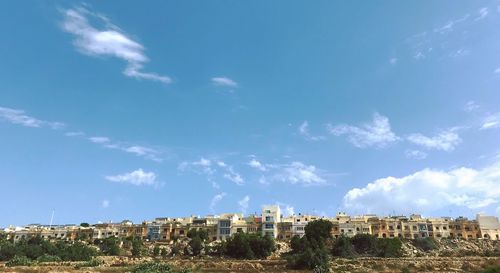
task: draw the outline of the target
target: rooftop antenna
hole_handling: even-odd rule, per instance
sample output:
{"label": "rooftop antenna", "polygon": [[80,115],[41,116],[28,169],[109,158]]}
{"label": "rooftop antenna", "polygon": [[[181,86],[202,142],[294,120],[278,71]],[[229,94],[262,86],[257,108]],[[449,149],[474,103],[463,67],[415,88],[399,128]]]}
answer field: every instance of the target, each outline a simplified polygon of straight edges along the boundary
{"label": "rooftop antenna", "polygon": [[55,211],[53,210],[51,215],[50,226],[49,224],[49,229],[52,227],[54,215]]}

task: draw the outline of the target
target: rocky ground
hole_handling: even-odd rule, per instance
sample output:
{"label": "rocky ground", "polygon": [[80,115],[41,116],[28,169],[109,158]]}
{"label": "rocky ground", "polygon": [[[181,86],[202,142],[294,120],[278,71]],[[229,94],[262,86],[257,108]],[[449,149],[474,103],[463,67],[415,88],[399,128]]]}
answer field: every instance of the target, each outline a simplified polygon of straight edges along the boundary
{"label": "rocky ground", "polygon": [[[448,273],[478,273],[490,266],[500,266],[500,241],[478,240],[474,241],[456,240],[451,239],[437,242],[434,249],[426,252],[416,246],[409,241],[403,243],[404,257],[395,259],[362,257],[354,259],[336,259],[332,261],[331,267],[335,273],[400,273],[407,268],[409,272]],[[267,260],[252,260],[246,261],[207,257],[196,259],[171,258],[164,261],[175,267],[180,268],[191,268],[201,273],[206,272],[227,272],[242,273],[259,272],[282,273],[288,272],[293,273],[311,272],[286,269],[286,261],[279,256],[289,251],[289,246],[284,243],[279,243],[278,250]],[[33,273],[119,273],[130,272],[134,265],[146,261],[152,260],[152,258],[110,257],[99,257],[103,265],[96,267],[82,267],[82,263],[72,262],[53,264],[48,263],[41,265],[26,267],[5,267],[5,264],[0,263],[0,272]]]}
{"label": "rocky ground", "polygon": [[[408,268],[410,272],[447,273],[470,273],[481,272],[484,268],[495,265],[500,266],[500,257],[414,257],[410,258],[399,258],[395,259],[377,258],[338,259],[332,260],[332,266],[333,272],[352,273],[400,273],[404,268]],[[241,261],[217,259],[173,259],[168,261],[172,266],[197,269],[200,272],[232,272],[237,273],[264,272],[283,273],[287,272],[294,273],[303,273],[311,271],[299,271],[287,269],[285,260],[263,260]],[[148,259],[137,259],[122,257],[105,257],[103,265],[96,267],[87,267],[77,268],[79,263],[70,263],[57,265],[49,264],[27,267],[13,267],[11,268],[0,265],[0,272],[23,273],[33,272],[48,273],[120,273],[130,272],[133,265]]]}

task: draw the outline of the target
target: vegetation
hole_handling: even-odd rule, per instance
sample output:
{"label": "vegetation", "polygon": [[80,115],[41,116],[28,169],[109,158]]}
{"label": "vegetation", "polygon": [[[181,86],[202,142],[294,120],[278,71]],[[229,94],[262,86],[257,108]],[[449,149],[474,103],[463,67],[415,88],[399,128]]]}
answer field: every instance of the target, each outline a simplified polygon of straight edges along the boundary
{"label": "vegetation", "polygon": [[201,230],[191,229],[187,234],[187,236],[191,239],[189,243],[192,253],[192,255],[197,256],[201,254],[204,247],[205,242],[208,240],[208,232],[205,230]]}
{"label": "vegetation", "polygon": [[421,249],[422,250],[427,252],[433,250],[437,248],[437,244],[435,240],[433,238],[427,237],[425,238],[420,238],[413,240],[413,245]]}
{"label": "vegetation", "polygon": [[378,238],[374,236],[366,234],[358,234],[351,238],[344,236],[340,236],[334,243],[332,255],[347,258],[352,258],[360,255],[363,256],[390,257],[400,257],[402,254],[402,242],[397,238]]}
{"label": "vegetation", "polygon": [[99,254],[96,249],[81,242],[73,242],[73,243],[62,241],[54,241],[45,240],[39,237],[34,237],[28,240],[21,240],[14,244],[13,242],[6,240],[0,240],[0,261],[8,261],[12,259],[16,256],[22,257],[26,257],[31,260],[45,259],[56,260],[58,258],[63,261],[87,261]]}
{"label": "vegetation", "polygon": [[327,246],[332,237],[330,232],[332,228],[332,222],[325,220],[317,220],[308,223],[305,228],[305,236],[301,238],[294,236],[291,241],[291,247],[292,249],[291,254],[287,258],[288,266],[295,269],[312,269],[316,272],[329,272],[329,264],[330,258]]}
{"label": "vegetation", "polygon": [[484,270],[483,273],[500,273],[500,266],[494,266],[496,267],[491,267]]}
{"label": "vegetation", "polygon": [[256,234],[236,233],[220,246],[221,247],[220,251],[225,255],[235,258],[246,259],[263,258],[267,258],[275,249],[275,244],[274,239],[268,236],[263,236]]}
{"label": "vegetation", "polygon": [[136,266],[133,270],[133,273],[170,273],[174,272],[171,266],[165,263],[157,262],[146,262]]}
{"label": "vegetation", "polygon": [[121,241],[119,238],[115,237],[108,237],[108,238],[96,240],[94,242],[95,245],[98,245],[103,254],[110,256],[115,256],[120,255],[120,247]]}
{"label": "vegetation", "polygon": [[18,256],[16,255],[6,263],[7,268],[8,267],[19,266],[28,266],[32,264],[33,263],[32,260],[25,256]]}

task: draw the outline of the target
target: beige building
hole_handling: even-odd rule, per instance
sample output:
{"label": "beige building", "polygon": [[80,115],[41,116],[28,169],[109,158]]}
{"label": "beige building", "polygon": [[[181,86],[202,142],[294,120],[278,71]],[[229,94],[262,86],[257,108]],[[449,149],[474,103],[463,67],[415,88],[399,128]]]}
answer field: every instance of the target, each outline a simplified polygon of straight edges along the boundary
{"label": "beige building", "polygon": [[476,216],[476,220],[478,223],[481,235],[481,238],[486,239],[496,240],[500,240],[500,223],[498,218],[494,216],[487,216],[479,214]]}

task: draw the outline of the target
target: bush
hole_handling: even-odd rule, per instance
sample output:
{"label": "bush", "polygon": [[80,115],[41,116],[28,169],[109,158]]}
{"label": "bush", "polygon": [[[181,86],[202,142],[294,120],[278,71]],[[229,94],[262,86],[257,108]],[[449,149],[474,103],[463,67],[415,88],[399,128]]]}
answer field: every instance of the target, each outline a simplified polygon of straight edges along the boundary
{"label": "bush", "polygon": [[332,253],[335,257],[336,256],[347,258],[352,258],[356,256],[357,254],[352,244],[350,239],[346,236],[343,235],[336,239],[333,246]]}
{"label": "bush", "polygon": [[19,266],[29,266],[33,264],[32,260],[25,256],[18,256],[16,255],[6,263],[7,268],[8,267]]}
{"label": "bush", "polygon": [[172,273],[173,271],[172,267],[169,265],[165,263],[157,262],[146,262],[136,266],[133,270],[133,273]]}
{"label": "bush", "polygon": [[224,247],[224,254],[234,258],[246,259],[263,258],[267,258],[275,249],[275,244],[274,239],[268,236],[263,236],[256,234],[236,233],[225,242]]}
{"label": "bush", "polygon": [[356,234],[351,240],[351,242],[354,248],[354,250],[357,254],[364,255],[368,255],[373,254],[376,252],[377,244],[377,239],[375,236],[367,234]]}
{"label": "bush", "polygon": [[500,273],[500,266],[496,266],[494,267],[490,267],[484,270],[483,273]]}
{"label": "bush", "polygon": [[396,238],[378,238],[377,240],[376,255],[379,257],[392,258],[397,257],[401,257],[402,255],[402,241]]}
{"label": "bush", "polygon": [[287,258],[287,262],[289,267],[295,269],[305,269],[324,268],[328,268],[330,259],[328,252],[324,247],[317,247],[315,248],[308,246],[305,250],[297,254],[294,254],[288,257]]}
{"label": "bush", "polygon": [[401,273],[410,273],[410,271],[408,267],[403,268],[401,269]]}
{"label": "bush", "polygon": [[95,267],[99,266],[103,264],[103,261],[93,258],[91,260],[87,261],[76,266],[77,268],[88,267]]}
{"label": "bush", "polygon": [[42,254],[44,255],[38,257],[36,260],[38,262],[59,262],[63,260],[58,256],[50,255],[46,254]]}
{"label": "bush", "polygon": [[433,250],[437,248],[437,244],[435,240],[432,238],[427,237],[425,238],[420,238],[413,240],[413,245],[418,248],[426,252]]}

